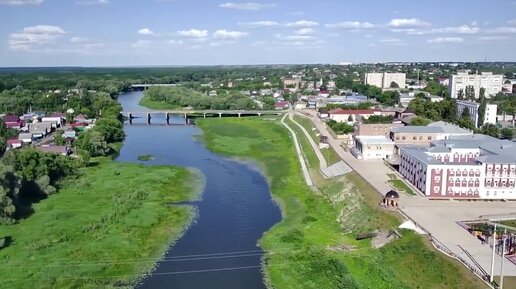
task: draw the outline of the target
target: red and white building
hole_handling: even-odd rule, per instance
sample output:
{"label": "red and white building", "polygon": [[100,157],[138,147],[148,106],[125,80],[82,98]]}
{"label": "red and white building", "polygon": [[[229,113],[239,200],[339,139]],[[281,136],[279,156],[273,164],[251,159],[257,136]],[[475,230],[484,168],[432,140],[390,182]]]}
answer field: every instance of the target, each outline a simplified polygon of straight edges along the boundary
{"label": "red and white building", "polygon": [[484,135],[450,137],[446,140],[433,141],[430,148],[408,146],[400,148],[400,173],[410,182],[428,197],[435,199],[443,198],[448,199],[516,199],[516,143],[510,141],[497,139]]}

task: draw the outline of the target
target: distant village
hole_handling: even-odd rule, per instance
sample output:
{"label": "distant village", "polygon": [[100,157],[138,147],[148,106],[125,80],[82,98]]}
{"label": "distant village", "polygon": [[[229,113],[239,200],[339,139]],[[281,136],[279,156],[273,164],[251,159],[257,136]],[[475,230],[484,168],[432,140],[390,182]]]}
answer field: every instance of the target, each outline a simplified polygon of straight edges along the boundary
{"label": "distant village", "polygon": [[[66,156],[73,154],[72,144],[78,137],[81,132],[93,128],[95,124],[95,119],[90,119],[82,114],[74,115],[74,111],[71,109],[64,113],[54,113],[48,114],[44,112],[30,112],[22,115],[4,114],[0,115],[6,128],[18,131],[18,136],[15,138],[7,139],[6,144],[6,150],[18,149],[23,147],[30,146],[47,153],[52,153]],[[61,141],[55,141],[58,135]],[[68,124],[67,120],[71,121]]]}

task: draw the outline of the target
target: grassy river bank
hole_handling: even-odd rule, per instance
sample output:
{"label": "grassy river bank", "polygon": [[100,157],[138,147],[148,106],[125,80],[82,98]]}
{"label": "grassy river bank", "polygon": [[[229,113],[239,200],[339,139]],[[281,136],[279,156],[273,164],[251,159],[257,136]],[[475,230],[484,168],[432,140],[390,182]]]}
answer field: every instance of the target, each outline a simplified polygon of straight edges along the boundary
{"label": "grassy river bank", "polygon": [[189,201],[196,198],[199,189],[197,172],[182,168],[167,166],[145,166],[140,164],[115,162],[110,160],[103,160],[88,167],[82,168],[78,176],[67,179],[61,183],[58,192],[34,206],[34,213],[13,226],[0,226],[0,236],[11,236],[12,242],[7,248],[0,250],[2,288],[121,288],[132,287],[138,278],[150,270],[167,249],[182,233],[196,215],[191,206],[175,206],[170,203]]}
{"label": "grassy river bank", "polygon": [[204,141],[210,150],[228,156],[253,160],[259,164],[268,180],[273,197],[282,208],[283,220],[264,235],[260,242],[266,253],[264,257],[264,275],[269,286],[278,289],[297,288],[424,288],[463,289],[486,288],[483,284],[459,264],[434,251],[426,239],[410,231],[401,231],[402,238],[379,249],[370,248],[370,240],[356,241],[354,237],[359,233],[369,232],[375,229],[393,229],[400,223],[399,216],[378,209],[379,196],[369,184],[355,173],[330,181],[317,177],[318,165],[307,140],[297,127],[290,123],[290,127],[296,131],[318,188],[315,193],[304,183],[292,141],[288,131],[280,123],[278,118],[246,118],[238,119],[225,118],[199,121],[199,125],[204,131]]}

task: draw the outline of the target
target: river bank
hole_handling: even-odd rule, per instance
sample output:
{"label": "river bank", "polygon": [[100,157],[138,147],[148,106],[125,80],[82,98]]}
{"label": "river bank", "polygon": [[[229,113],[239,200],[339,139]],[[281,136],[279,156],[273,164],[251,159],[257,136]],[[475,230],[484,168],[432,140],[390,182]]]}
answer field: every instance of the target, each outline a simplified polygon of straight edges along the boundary
{"label": "river bank", "polygon": [[63,181],[58,192],[42,202],[34,205],[34,214],[14,226],[0,226],[0,235],[12,236],[13,243],[8,247],[0,251],[1,266],[0,271],[3,278],[2,288],[89,288],[132,287],[142,275],[152,269],[155,263],[166,251],[170,243],[176,240],[195,216],[192,206],[171,206],[170,203],[189,201],[197,197],[200,186],[196,185],[197,172],[181,168],[168,166],[146,166],[139,164],[102,161],[81,169],[78,176]]}
{"label": "river bank", "polygon": [[[410,231],[401,231],[403,238],[378,250],[371,248],[370,240],[355,241],[356,234],[380,228],[387,230],[396,228],[399,223],[398,218],[377,208],[378,195],[364,180],[354,173],[331,181],[322,181],[318,183],[320,193],[315,194],[304,184],[288,131],[279,125],[279,120],[271,121],[258,118],[224,119],[202,120],[198,124],[205,131],[204,140],[210,150],[225,155],[240,158],[249,158],[261,164],[268,179],[274,199],[281,205],[284,218],[262,237],[260,244],[267,253],[264,257],[266,283],[277,289],[288,288],[454,288],[463,289],[485,287],[463,267],[431,249],[423,238]],[[312,170],[317,172],[317,164],[311,163]],[[304,150],[309,154],[309,145],[304,145]],[[298,138],[302,138],[304,134],[298,133]]]}

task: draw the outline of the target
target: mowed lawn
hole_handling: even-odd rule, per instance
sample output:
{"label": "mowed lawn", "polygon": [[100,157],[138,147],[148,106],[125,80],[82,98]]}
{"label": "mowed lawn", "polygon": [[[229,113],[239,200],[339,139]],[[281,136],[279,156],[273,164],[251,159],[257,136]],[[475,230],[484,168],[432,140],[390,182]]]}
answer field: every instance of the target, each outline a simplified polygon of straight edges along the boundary
{"label": "mowed lawn", "polygon": [[[360,288],[417,288],[468,289],[485,288],[482,283],[459,264],[452,261],[436,251],[430,249],[424,238],[409,231],[401,231],[403,238],[378,250],[370,248],[369,240],[355,241],[356,232],[378,228],[393,229],[399,222],[395,216],[378,209],[379,196],[370,185],[354,173],[340,179],[338,183],[331,183],[321,187],[319,192],[314,192],[304,183],[290,134],[280,123],[278,118],[225,118],[201,120],[198,125],[204,130],[204,141],[211,150],[224,155],[255,160],[260,165],[269,182],[273,197],[282,208],[283,220],[266,233],[260,242],[266,253],[264,261],[266,281],[278,289],[290,288],[295,289],[311,288],[315,289]],[[345,228],[353,228],[352,224],[339,223],[343,214],[350,213],[349,222],[360,222],[360,227],[351,233],[345,232]],[[341,200],[336,195],[338,191],[350,186],[353,191]]]}
{"label": "mowed lawn", "polygon": [[106,161],[92,167],[82,169],[78,177],[64,181],[57,193],[33,206],[34,214],[12,226],[0,226],[0,236],[10,236],[13,240],[10,246],[0,251],[0,272],[2,288],[118,288],[131,287],[140,275],[150,270],[172,242],[178,237],[193,216],[193,208],[186,206],[173,206],[169,204],[194,199],[197,173],[180,168],[167,166],[146,166],[137,164]]}

